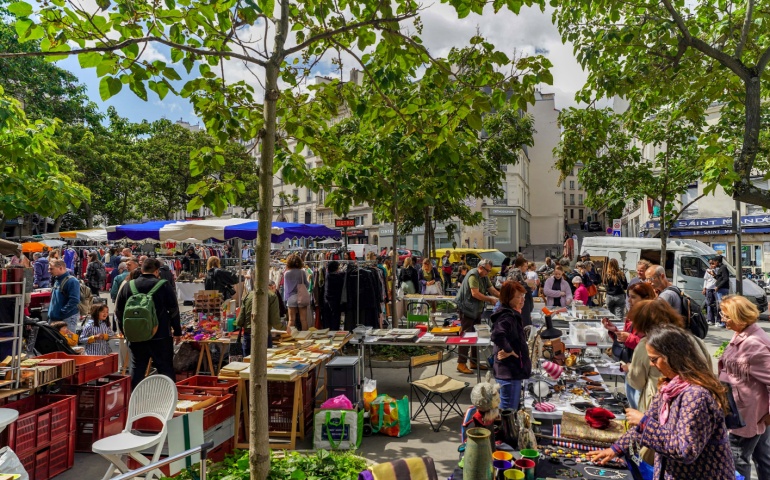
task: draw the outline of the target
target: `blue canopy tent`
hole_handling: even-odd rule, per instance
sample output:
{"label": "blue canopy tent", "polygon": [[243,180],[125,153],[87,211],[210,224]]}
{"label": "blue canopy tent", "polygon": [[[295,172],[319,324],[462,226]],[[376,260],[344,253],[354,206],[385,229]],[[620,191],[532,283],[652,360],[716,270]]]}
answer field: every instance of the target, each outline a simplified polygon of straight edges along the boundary
{"label": "blue canopy tent", "polygon": [[[232,219],[218,220],[168,221],[153,221],[140,224],[134,224],[111,226],[106,228],[109,241],[113,241],[125,239],[137,241],[147,240],[166,241],[183,241],[193,239],[201,241],[209,239],[215,239],[221,241],[236,239],[254,241],[257,236],[258,222],[247,219]],[[271,243],[279,243],[287,239],[304,238],[340,238],[341,233],[324,225],[277,222],[273,222]]]}

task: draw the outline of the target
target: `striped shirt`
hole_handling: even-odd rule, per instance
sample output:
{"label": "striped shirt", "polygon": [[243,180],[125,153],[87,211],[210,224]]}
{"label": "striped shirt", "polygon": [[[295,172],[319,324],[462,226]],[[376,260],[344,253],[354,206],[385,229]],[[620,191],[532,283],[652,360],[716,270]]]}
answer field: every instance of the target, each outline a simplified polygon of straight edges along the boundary
{"label": "striped shirt", "polygon": [[80,335],[80,342],[85,348],[85,355],[107,355],[113,353],[107,341],[108,340],[98,339],[91,343],[88,342],[89,337],[96,335],[104,334],[113,335],[114,333],[107,323],[102,322],[97,325],[95,324],[93,319],[89,318],[86,323]]}

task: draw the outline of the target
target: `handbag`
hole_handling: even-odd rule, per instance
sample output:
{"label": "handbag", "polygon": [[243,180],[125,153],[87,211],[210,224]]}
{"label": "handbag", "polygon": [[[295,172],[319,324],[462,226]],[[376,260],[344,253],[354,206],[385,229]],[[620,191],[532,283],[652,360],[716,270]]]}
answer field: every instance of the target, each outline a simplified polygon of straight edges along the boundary
{"label": "handbag", "polygon": [[630,363],[633,357],[633,350],[625,346],[625,344],[616,340],[613,340],[612,349],[612,355],[617,359],[625,363]]}
{"label": "handbag", "polygon": [[588,296],[591,297],[596,296],[598,293],[598,288],[596,287],[597,286],[593,284],[589,286],[585,288],[587,288]]}
{"label": "handbag", "polygon": [[623,456],[634,480],[653,480],[654,472],[654,467],[642,459],[642,449],[637,444],[635,440],[632,440],[627,450],[623,452]]}
{"label": "handbag", "polygon": [[360,447],[363,432],[364,412],[362,411],[339,409],[317,409],[314,414],[313,449],[342,450],[354,450]]}
{"label": "handbag", "polygon": [[427,285],[425,289],[425,294],[428,295],[442,295],[443,293],[440,283],[437,282],[432,285]]}
{"label": "handbag", "polygon": [[731,384],[725,382],[721,382],[726,388],[726,397],[731,412],[725,415],[725,425],[730,430],[742,428],[746,426],[745,422],[742,417],[735,401]]}

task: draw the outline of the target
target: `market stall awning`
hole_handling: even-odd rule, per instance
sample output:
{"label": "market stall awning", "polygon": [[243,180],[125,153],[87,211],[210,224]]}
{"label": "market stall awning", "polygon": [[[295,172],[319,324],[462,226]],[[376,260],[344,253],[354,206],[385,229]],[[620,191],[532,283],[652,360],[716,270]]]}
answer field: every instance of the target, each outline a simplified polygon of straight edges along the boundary
{"label": "market stall awning", "polygon": [[[283,233],[278,235],[273,234],[273,243],[278,243],[288,239],[309,238],[341,238],[341,233],[324,225],[316,224],[308,224],[281,222],[273,222],[273,229],[277,227],[283,230]],[[237,238],[244,240],[254,241],[256,238],[258,222],[254,221],[250,221],[240,225],[228,228],[226,232],[226,239]]]}
{"label": "market stall awning", "polygon": [[39,243],[42,243],[47,246],[53,248],[58,248],[63,246],[67,243],[61,240],[51,239],[46,239]]}
{"label": "market stall awning", "polygon": [[28,242],[22,244],[22,251],[25,253],[31,253],[42,252],[44,248],[48,248],[43,243],[37,242]]}
{"label": "market stall awning", "polygon": [[0,239],[0,254],[5,255],[15,255],[18,251],[22,250],[21,244],[2,239]]}
{"label": "market stall awning", "polygon": [[41,238],[48,239],[53,239],[88,240],[98,242],[102,242],[107,241],[107,233],[105,229],[89,229],[85,230],[67,231],[43,234]]}
{"label": "market stall awning", "polygon": [[[171,221],[154,221],[141,224],[111,226],[106,228],[109,241],[113,241],[125,239],[137,241],[147,240],[166,241],[201,241],[212,239],[221,241],[239,238],[244,239],[240,234],[248,235],[251,231],[250,227],[239,231],[245,224],[253,224],[253,234],[249,239],[256,239],[257,222],[247,219],[217,219],[215,220]],[[284,233],[282,228],[273,225],[272,232],[272,241],[277,243],[283,240],[278,238]]]}

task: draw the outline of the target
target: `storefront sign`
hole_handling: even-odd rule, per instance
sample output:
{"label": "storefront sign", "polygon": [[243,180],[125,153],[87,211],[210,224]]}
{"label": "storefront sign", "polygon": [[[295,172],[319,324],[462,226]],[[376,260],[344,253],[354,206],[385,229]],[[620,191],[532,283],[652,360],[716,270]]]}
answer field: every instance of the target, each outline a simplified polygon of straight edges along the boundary
{"label": "storefront sign", "polygon": [[488,211],[490,215],[499,216],[515,216],[517,213],[517,209],[513,208],[492,208]]}
{"label": "storefront sign", "polygon": [[[686,228],[721,227],[732,227],[732,217],[720,217],[718,218],[703,218],[679,220],[674,224],[673,228],[680,229]],[[741,216],[741,226],[770,226],[770,215],[757,215],[753,216]],[[647,229],[660,229],[660,221],[648,221],[645,225]]]}
{"label": "storefront sign", "polygon": [[335,226],[339,228],[350,227],[356,227],[355,220],[356,219],[352,219],[344,218],[342,219],[335,219]]}
{"label": "storefront sign", "polygon": [[364,231],[362,230],[350,230],[346,232],[347,234],[347,236],[364,236],[366,235]]}

